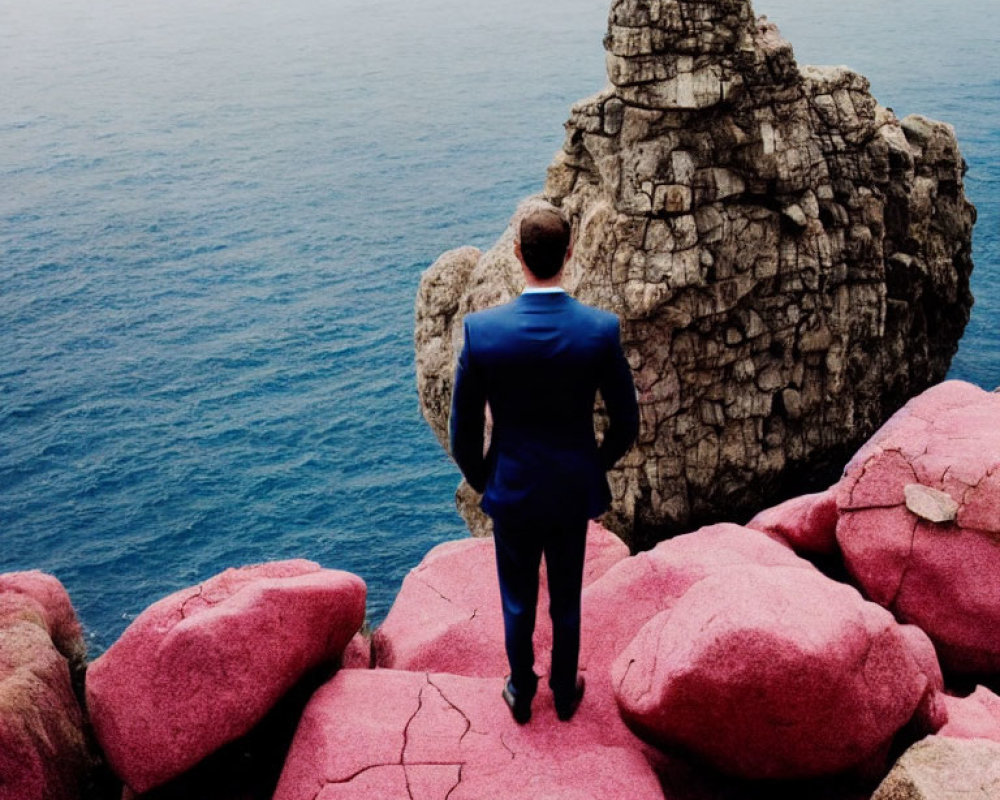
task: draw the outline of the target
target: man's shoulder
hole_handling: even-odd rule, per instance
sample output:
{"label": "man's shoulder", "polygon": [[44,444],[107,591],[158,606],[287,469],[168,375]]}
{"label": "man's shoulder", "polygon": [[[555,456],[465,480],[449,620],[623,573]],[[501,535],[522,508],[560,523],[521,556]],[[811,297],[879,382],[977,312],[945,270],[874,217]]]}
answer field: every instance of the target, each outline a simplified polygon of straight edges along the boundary
{"label": "man's shoulder", "polygon": [[[559,304],[564,311],[568,310],[575,324],[581,324],[610,333],[617,333],[619,325],[619,318],[615,313],[584,303],[567,294],[562,296],[564,300]],[[505,303],[468,313],[464,318],[464,323],[469,329],[478,330],[488,329],[516,324],[520,296]]]}
{"label": "man's shoulder", "polygon": [[594,325],[607,330],[617,331],[619,324],[619,317],[613,312],[573,299],[573,307],[578,315],[584,317]]}
{"label": "man's shoulder", "polygon": [[465,324],[474,327],[488,325],[492,323],[501,321],[512,313],[514,309],[515,299],[502,304],[470,312],[464,316],[464,320]]}

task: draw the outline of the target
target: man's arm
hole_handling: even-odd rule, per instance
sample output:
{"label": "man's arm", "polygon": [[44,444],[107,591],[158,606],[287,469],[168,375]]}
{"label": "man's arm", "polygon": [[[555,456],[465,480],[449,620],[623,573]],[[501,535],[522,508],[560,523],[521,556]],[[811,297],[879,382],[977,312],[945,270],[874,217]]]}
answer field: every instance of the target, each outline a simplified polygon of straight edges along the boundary
{"label": "man's arm", "polygon": [[479,493],[484,493],[487,478],[485,460],[483,455],[486,396],[486,387],[481,375],[470,360],[469,330],[467,322],[464,326],[464,344],[457,364],[453,389],[450,422],[450,437],[451,453],[468,483]]}
{"label": "man's arm", "polygon": [[610,419],[610,423],[599,448],[598,455],[603,468],[607,471],[628,451],[637,437],[639,428],[639,413],[632,372],[621,347],[619,325],[616,319],[612,352],[601,377],[599,389]]}

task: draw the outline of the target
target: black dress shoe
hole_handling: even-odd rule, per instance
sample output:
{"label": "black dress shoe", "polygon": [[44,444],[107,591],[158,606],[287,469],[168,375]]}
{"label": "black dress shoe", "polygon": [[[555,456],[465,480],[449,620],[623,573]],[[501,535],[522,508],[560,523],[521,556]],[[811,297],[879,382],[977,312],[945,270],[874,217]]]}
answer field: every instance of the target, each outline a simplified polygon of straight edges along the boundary
{"label": "black dress shoe", "polygon": [[559,720],[564,722],[569,720],[573,717],[581,702],[585,691],[585,681],[583,677],[578,675],[573,695],[568,699],[557,696],[554,698],[556,713]]}
{"label": "black dress shoe", "polygon": [[510,677],[508,676],[505,681],[502,697],[509,708],[514,719],[519,725],[527,724],[531,717],[531,709],[532,697],[528,695],[519,694],[514,688]]}

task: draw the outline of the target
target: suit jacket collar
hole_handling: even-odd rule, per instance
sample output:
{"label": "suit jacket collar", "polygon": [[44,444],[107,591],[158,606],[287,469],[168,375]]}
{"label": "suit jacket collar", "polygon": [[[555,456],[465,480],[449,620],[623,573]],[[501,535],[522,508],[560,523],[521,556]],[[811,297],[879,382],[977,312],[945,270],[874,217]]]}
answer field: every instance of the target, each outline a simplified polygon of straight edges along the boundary
{"label": "suit jacket collar", "polygon": [[565,293],[565,289],[561,286],[542,287],[534,286],[536,287],[528,286],[522,290],[521,294],[528,294],[539,293],[543,294],[548,293]]}
{"label": "suit jacket collar", "polygon": [[546,309],[557,308],[571,301],[572,299],[569,294],[564,291],[558,292],[533,292],[519,295],[514,302],[520,307],[528,309]]}

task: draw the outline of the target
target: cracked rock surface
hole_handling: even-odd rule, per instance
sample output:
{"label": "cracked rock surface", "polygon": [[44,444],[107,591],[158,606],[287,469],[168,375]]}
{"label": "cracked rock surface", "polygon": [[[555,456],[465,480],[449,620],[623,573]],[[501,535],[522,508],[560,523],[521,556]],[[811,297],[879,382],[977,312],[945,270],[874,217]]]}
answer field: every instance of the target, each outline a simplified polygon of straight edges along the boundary
{"label": "cracked rock surface", "polygon": [[616,798],[660,800],[664,797],[654,773],[638,752],[604,745],[592,729],[574,723],[559,723],[553,712],[536,714],[529,726],[517,726],[500,698],[501,680],[388,670],[344,670],[315,694],[304,714],[273,800],[370,800],[375,797],[408,800],[479,800],[486,798],[585,800]]}
{"label": "cracked rock surface", "polygon": [[96,735],[113,769],[130,788],[141,794],[180,774],[223,745],[248,732],[309,669],[337,658],[364,621],[366,586],[360,578],[344,571],[323,569],[312,561],[292,560],[228,570],[196,587],[180,591],[155,603],[138,616],[109,650],[89,666],[86,685],[87,703]]}
{"label": "cracked rock surface", "polygon": [[[505,653],[501,602],[496,573],[494,544],[492,539],[471,538],[443,543],[432,549],[406,577],[389,613],[373,637],[376,666],[406,670],[422,670],[480,677],[503,677],[509,670]],[[616,563],[628,556],[627,547],[613,534],[595,523],[588,527],[583,586],[591,584]],[[535,640],[537,670],[546,671],[551,647],[551,624],[548,614],[547,581],[542,562]]]}
{"label": "cracked rock surface", "polygon": [[[973,208],[963,193],[964,164],[951,126],[917,115],[900,120],[870,94],[868,80],[844,67],[801,67],[773,24],[756,19],[748,0],[613,0],[605,42],[609,85],[572,107],[564,146],[550,165],[543,195],[567,210],[578,234],[565,285],[577,298],[620,314],[624,346],[639,389],[642,424],[638,445],[610,475],[615,504],[605,523],[637,548],[709,520],[746,518],[816,472],[823,478],[908,399],[944,377],[969,316]],[[423,276],[416,304],[417,379],[423,412],[444,445],[452,378],[465,313],[511,299],[523,286],[508,230],[488,253],[467,247],[445,253]],[[467,489],[459,506],[475,531],[483,528]]]}
{"label": "cracked rock surface", "polygon": [[[996,580],[1000,567],[1000,396],[963,382],[949,381],[932,388],[903,407],[849,462],[839,489],[837,536],[848,569],[869,597],[890,609],[899,619],[918,625],[932,638],[945,668],[964,673],[1000,673],[1000,584]],[[911,501],[914,486],[926,487],[928,492],[948,498],[955,509],[935,522]]]}
{"label": "cracked rock surface", "polygon": [[914,745],[901,758],[873,795],[871,800],[992,800],[1000,796],[1000,744],[984,740],[959,740],[933,736]]}

